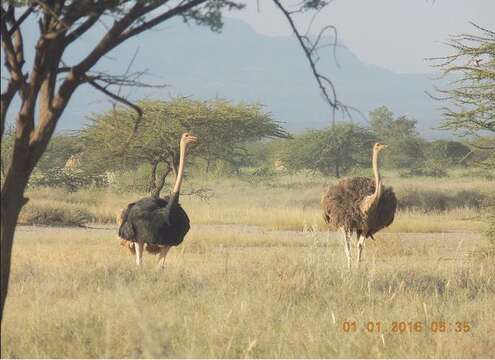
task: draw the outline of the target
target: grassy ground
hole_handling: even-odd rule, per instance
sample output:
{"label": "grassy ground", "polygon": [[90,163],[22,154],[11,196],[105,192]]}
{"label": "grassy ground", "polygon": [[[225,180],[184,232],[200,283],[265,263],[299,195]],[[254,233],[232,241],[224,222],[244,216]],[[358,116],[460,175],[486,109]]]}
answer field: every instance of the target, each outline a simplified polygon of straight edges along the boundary
{"label": "grassy ground", "polygon": [[[495,181],[465,177],[432,180],[424,178],[405,179],[386,173],[385,184],[393,185],[398,197],[421,205],[399,211],[393,225],[367,244],[362,269],[349,273],[345,268],[342,245],[337,234],[316,231],[323,228],[318,201],[329,182],[319,177],[300,176],[195,181],[193,187],[211,187],[214,196],[208,202],[185,196],[181,200],[191,219],[193,226],[184,243],[170,252],[164,272],[154,268],[155,258],[145,253],[145,266],[138,270],[124,249],[119,247],[114,225],[101,226],[114,222],[116,211],[143,194],[88,190],[70,194],[58,189],[34,189],[28,195],[31,199],[20,219],[26,223],[71,224],[93,223],[95,228],[20,227],[16,235],[10,291],[2,326],[1,357],[107,357],[296,357],[495,357],[494,329],[495,265],[488,241],[482,234],[487,227],[485,216],[472,200],[489,198]],[[433,199],[445,200],[446,210],[430,208]]]}
{"label": "grassy ground", "polygon": [[[361,270],[350,273],[344,270],[343,251],[336,235],[312,232],[271,231],[245,226],[198,226],[192,229],[183,245],[171,251],[164,271],[157,271],[154,266],[155,258],[145,253],[145,266],[138,270],[123,248],[118,247],[114,229],[56,229],[24,226],[17,233],[11,286],[1,338],[2,357],[107,357],[386,357],[494,357],[495,353],[493,319],[495,315],[493,300],[495,294],[494,261],[479,250],[487,245],[487,240],[477,234],[383,234],[365,248],[365,260]],[[356,325],[356,331],[343,331],[345,321]],[[432,331],[441,321],[446,325],[445,331]],[[372,333],[364,330],[370,321],[375,324]]]}
{"label": "grassy ground", "polygon": [[[287,175],[273,178],[223,179],[194,179],[193,188],[210,188],[212,196],[207,202],[194,197],[183,196],[181,201],[194,224],[248,224],[261,226],[271,229],[302,230],[310,228],[324,229],[320,206],[320,199],[326,188],[337,180],[315,176]],[[422,178],[406,179],[398,177],[392,173],[384,178],[385,183],[393,186],[400,201],[416,205],[400,210],[394,223],[388,231],[397,232],[481,231],[486,231],[486,222],[483,217],[484,213],[471,205],[489,200],[495,187],[495,180],[489,180],[465,177],[440,179]],[[117,212],[127,204],[146,194],[126,193],[117,194],[104,190],[85,190],[70,194],[58,189],[35,189],[27,194],[32,199],[21,216],[21,222],[35,224],[65,223],[71,225],[77,225],[87,223],[113,223]],[[434,207],[440,202],[445,203],[445,209],[441,210]],[[186,182],[186,186],[191,187],[191,181]]]}

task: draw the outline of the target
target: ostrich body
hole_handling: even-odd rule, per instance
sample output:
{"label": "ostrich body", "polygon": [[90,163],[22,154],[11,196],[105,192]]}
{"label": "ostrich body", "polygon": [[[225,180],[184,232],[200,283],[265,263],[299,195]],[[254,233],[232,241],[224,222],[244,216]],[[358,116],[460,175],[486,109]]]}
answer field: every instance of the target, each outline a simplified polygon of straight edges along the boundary
{"label": "ostrich body", "polygon": [[159,266],[163,267],[166,256],[170,247],[179,245],[184,239],[190,228],[190,224],[189,219],[186,213],[179,203],[179,195],[183,177],[185,164],[185,160],[189,146],[197,141],[197,138],[188,133],[182,135],[180,143],[180,159],[176,182],[172,194],[168,197],[163,198],[155,197],[146,197],[128,205],[118,217],[119,229],[119,236],[122,240],[121,244],[129,248],[130,252],[136,254],[136,262],[139,267],[142,262],[142,255],[145,243],[146,245],[146,250],[151,253],[160,253],[159,262]]}
{"label": "ostrich body", "polygon": [[397,199],[391,187],[383,187],[379,171],[378,158],[380,151],[387,146],[377,142],[373,148],[373,158],[372,162],[374,175],[374,179],[363,177],[357,177],[342,180],[336,185],[330,187],[322,199],[322,204],[324,219],[326,223],[341,230],[344,235],[344,247],[349,269],[351,265],[350,246],[350,238],[355,231],[358,239],[357,246],[357,265],[359,265],[366,238],[372,238],[375,233],[388,226],[393,222],[397,204]]}

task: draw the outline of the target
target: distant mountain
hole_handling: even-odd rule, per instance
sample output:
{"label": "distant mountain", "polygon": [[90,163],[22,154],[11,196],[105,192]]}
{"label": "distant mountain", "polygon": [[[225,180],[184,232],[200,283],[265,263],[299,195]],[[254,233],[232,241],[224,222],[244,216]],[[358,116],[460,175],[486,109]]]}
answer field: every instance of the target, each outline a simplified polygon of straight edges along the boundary
{"label": "distant mountain", "polygon": [[[123,73],[137,48],[139,52],[133,66],[134,71],[146,69],[154,76],[146,78],[147,82],[164,83],[170,85],[162,89],[140,89],[131,91],[131,98],[154,97],[166,98],[176,95],[184,95],[202,99],[221,97],[237,101],[258,102],[266,105],[266,110],[272,113],[275,119],[286,123],[286,127],[292,131],[299,131],[308,128],[320,128],[330,124],[331,112],[321,96],[305,57],[294,37],[269,37],[258,34],[247,24],[239,20],[226,19],[224,28],[221,34],[214,33],[203,27],[192,26],[176,21],[165,24],[158,30],[150,31],[120,46],[98,65],[98,70],[115,74]],[[447,136],[444,132],[432,130],[439,122],[438,104],[424,93],[432,89],[431,74],[398,74],[377,66],[364,64],[347,48],[343,46],[337,49],[338,67],[333,58],[332,50],[327,49],[318,65],[322,73],[328,75],[334,82],[339,100],[355,107],[365,114],[370,110],[385,104],[398,115],[407,115],[418,119],[418,130],[427,138]],[[78,129],[85,123],[87,115],[108,108],[109,104],[104,96],[87,85],[77,91],[59,123],[58,130]],[[82,44],[69,50],[65,59],[69,64],[80,59],[102,34],[97,31],[92,31],[83,38]],[[29,38],[29,34],[36,34],[34,23],[32,31],[26,32],[26,44],[33,44],[35,38]],[[360,116],[355,114],[354,121],[363,122]]]}

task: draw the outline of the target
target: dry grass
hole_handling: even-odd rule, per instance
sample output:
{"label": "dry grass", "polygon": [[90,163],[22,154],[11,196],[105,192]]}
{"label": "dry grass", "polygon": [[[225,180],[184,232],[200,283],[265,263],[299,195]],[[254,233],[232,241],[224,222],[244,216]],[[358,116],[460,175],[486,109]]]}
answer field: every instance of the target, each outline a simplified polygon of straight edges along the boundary
{"label": "dry grass", "polygon": [[[195,180],[193,186],[213,189],[213,195],[209,201],[183,196],[181,201],[194,224],[246,224],[262,226],[268,229],[291,230],[324,229],[320,207],[320,199],[328,184],[337,180],[299,175],[280,176],[272,179],[257,178],[244,181],[237,179],[206,179],[201,182]],[[110,191],[98,190],[86,190],[71,194],[55,189],[36,189],[27,194],[32,198],[20,220],[26,219],[31,207],[61,207],[65,209],[84,210],[89,214],[90,222],[99,223],[113,223],[118,210],[145,194],[128,193],[124,194],[115,194]],[[395,223],[386,231],[397,232],[486,231],[487,226],[479,209],[466,207],[460,202],[461,207],[453,207],[443,211],[423,209],[406,209],[399,211]],[[420,178],[410,179],[399,178],[391,174],[385,177],[385,183],[393,185],[399,200],[407,195],[410,203],[415,191],[436,194],[444,197],[459,193],[479,194],[480,199],[489,198],[495,186],[495,181],[482,180],[474,178],[452,178],[435,181]],[[187,186],[191,186],[191,181],[187,181]],[[425,199],[420,199],[423,204]]]}
{"label": "dry grass", "polygon": [[[183,245],[170,251],[165,271],[156,271],[153,262],[157,261],[146,253],[144,268],[138,270],[117,239],[114,226],[98,229],[21,227],[16,234],[10,292],[2,326],[1,357],[57,358],[196,357],[271,357],[275,358],[328,357],[423,357],[427,358],[464,357],[495,357],[494,326],[495,265],[488,241],[479,234],[488,228],[479,209],[456,207],[444,211],[400,210],[394,224],[367,245],[362,270],[351,273],[345,270],[342,245],[337,235],[317,231],[323,228],[318,201],[326,186],[323,178],[286,175],[276,179],[234,180],[206,180],[193,185],[213,188],[214,196],[207,202],[187,197],[181,198],[194,226]],[[71,194],[55,189],[35,189],[28,194],[31,200],[20,219],[33,219],[33,214],[47,220],[61,208],[68,221],[83,213],[94,223],[113,223],[118,210],[143,194],[115,194],[109,191],[82,191]],[[495,182],[470,178],[432,180],[426,179],[403,179],[388,175],[385,183],[393,185],[399,197],[415,188],[445,194],[468,191],[489,196]],[[422,331],[393,331],[393,322],[422,323]],[[431,325],[440,320],[447,324],[447,332],[431,332]],[[369,321],[381,323],[382,331],[369,333],[364,330]],[[358,331],[343,332],[344,321],[355,321]],[[469,324],[469,332],[456,332],[456,322]]]}
{"label": "dry grass", "polygon": [[[495,286],[493,258],[473,258],[474,251],[487,245],[487,241],[476,234],[384,234],[366,247],[364,266],[360,272],[348,273],[344,268],[341,245],[335,235],[313,232],[273,232],[246,226],[198,226],[192,229],[183,245],[170,251],[165,272],[155,271],[153,257],[145,256],[145,267],[137,271],[131,258],[118,244],[114,230],[23,228],[16,235],[13,274],[1,339],[2,357],[103,357],[107,358],[146,357],[296,357],[495,357],[493,319],[495,315],[493,304]],[[393,332],[393,321],[422,322],[425,329],[419,332]],[[450,325],[446,333],[435,333],[430,330],[433,321],[444,321]],[[368,321],[381,322],[382,332],[368,333],[363,330]],[[343,332],[343,321],[355,321],[359,328],[357,332]],[[469,332],[455,332],[456,322],[469,322]]]}

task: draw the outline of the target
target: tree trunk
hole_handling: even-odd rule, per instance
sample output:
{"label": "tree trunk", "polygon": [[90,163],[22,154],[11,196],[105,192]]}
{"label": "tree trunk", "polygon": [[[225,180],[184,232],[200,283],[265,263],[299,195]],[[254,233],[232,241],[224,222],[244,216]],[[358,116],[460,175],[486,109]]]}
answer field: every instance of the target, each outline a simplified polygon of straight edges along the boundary
{"label": "tree trunk", "polygon": [[152,165],[151,171],[148,189],[148,191],[151,195],[155,190],[156,182],[156,176],[157,168],[159,163],[158,161],[155,161],[151,162],[151,167]]}
{"label": "tree trunk", "polygon": [[[28,199],[24,198],[24,193],[32,172],[44,152],[55,129],[56,124],[78,84],[74,77],[70,81],[66,81],[61,87],[58,95],[49,106],[50,97],[45,96],[40,103],[40,109],[38,117],[38,127],[34,129],[34,108],[36,103],[38,87],[31,90],[31,96],[24,100],[16,121],[16,137],[12,155],[5,179],[1,189],[1,246],[0,260],[1,258],[0,323],[3,319],[3,312],[8,291],[10,272],[13,241],[18,218],[23,206],[27,203]],[[50,92],[47,85],[43,92]]]}
{"label": "tree trunk", "polygon": [[153,191],[151,192],[151,196],[157,198],[159,197],[162,189],[163,189],[165,182],[166,177],[168,176],[172,169],[171,170],[170,165],[162,174],[160,177],[160,179],[157,183],[155,180],[155,183]]}
{"label": "tree trunk", "polygon": [[148,191],[151,197],[158,198],[164,186],[166,178],[172,170],[171,164],[164,164],[167,166],[166,168],[158,180],[157,172],[158,174],[158,168],[160,161],[154,161],[151,163],[152,167]]}
{"label": "tree trunk", "polygon": [[22,207],[26,204],[28,199],[24,198],[24,193],[31,171],[27,168],[22,168],[23,165],[18,162],[12,164],[7,173],[1,192],[1,252],[0,256],[1,264],[1,282],[0,305],[0,323],[3,318],[3,312],[8,291],[10,273],[12,249],[14,236],[17,222]]}

